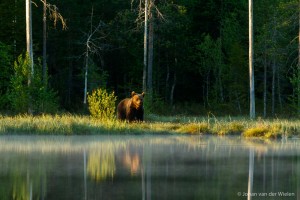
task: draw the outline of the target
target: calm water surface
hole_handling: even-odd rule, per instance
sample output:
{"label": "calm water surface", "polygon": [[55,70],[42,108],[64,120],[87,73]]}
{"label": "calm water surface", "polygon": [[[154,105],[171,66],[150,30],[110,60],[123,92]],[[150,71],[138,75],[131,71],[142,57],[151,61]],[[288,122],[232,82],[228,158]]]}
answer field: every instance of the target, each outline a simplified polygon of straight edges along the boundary
{"label": "calm water surface", "polygon": [[231,138],[191,136],[71,136],[67,137],[59,136],[0,136],[0,199],[28,200],[32,199],[55,200],[92,200],[97,199],[112,200],[131,200],[138,199],[142,200],[179,199],[187,200],[192,199],[214,200],[219,199],[239,200],[246,199],[249,194],[252,199],[282,199],[289,200],[300,199],[300,140],[294,139],[271,141],[246,140],[238,137]]}

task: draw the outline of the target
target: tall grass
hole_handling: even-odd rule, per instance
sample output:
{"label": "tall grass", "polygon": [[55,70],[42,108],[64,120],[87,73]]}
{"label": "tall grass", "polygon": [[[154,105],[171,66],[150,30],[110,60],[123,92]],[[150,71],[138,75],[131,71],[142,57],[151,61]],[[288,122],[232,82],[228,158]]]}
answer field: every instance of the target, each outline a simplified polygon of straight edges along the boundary
{"label": "tall grass", "polygon": [[224,117],[218,118],[213,116],[201,117],[193,117],[175,116],[171,117],[151,115],[146,115],[146,121],[142,123],[128,123],[115,120],[100,120],[94,119],[88,116],[65,114],[61,115],[44,115],[36,116],[26,115],[8,116],[0,115],[0,134],[13,134],[56,135],[85,135],[108,134],[200,134],[223,135],[240,135],[244,137],[251,137],[274,138],[285,136],[298,136],[300,132],[300,120],[298,119],[289,120],[285,119],[263,119],[251,120],[245,117]]}

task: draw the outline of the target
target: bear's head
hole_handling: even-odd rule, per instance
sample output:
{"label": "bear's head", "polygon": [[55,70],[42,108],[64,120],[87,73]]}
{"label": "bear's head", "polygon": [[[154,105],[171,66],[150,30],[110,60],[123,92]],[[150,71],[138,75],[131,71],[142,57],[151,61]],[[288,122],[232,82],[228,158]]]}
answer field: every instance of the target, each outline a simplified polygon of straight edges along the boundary
{"label": "bear's head", "polygon": [[132,90],[131,96],[132,102],[132,106],[136,108],[137,109],[139,109],[143,107],[143,101],[145,94],[143,91],[142,94],[138,94],[133,91]]}

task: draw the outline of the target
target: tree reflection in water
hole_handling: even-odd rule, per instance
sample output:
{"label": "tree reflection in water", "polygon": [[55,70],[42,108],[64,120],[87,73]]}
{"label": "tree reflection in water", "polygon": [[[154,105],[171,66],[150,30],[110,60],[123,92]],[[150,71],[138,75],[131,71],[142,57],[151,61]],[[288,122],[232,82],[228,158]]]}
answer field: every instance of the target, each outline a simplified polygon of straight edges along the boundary
{"label": "tree reflection in water", "polygon": [[87,171],[88,174],[93,180],[98,181],[102,181],[107,179],[108,178],[113,178],[115,174],[116,171],[115,156],[114,150],[111,148],[101,148],[98,150],[93,150],[88,154]]}
{"label": "tree reflection in water", "polygon": [[[9,171],[10,177],[13,177],[7,182],[10,183],[10,187],[7,187],[4,191],[8,193],[7,195],[0,194],[0,199],[6,199],[5,196],[11,196],[7,199],[18,200],[25,200],[40,199],[44,199],[45,195],[46,187],[46,175],[47,167],[38,164],[32,161],[29,155],[25,154],[27,156],[18,156],[17,159],[8,157],[6,161],[12,167]],[[39,161],[43,159],[41,154],[39,155],[37,160]],[[3,185],[3,180],[1,180],[1,188]]]}
{"label": "tree reflection in water", "polygon": [[[300,177],[300,141],[290,140],[285,143],[276,141],[270,142],[250,140],[243,140],[239,138],[225,138],[213,137],[209,138],[197,137],[123,137],[119,136],[114,138],[108,137],[85,137],[85,141],[80,137],[54,137],[46,140],[41,137],[15,139],[9,138],[0,140],[0,200],[29,200],[33,199],[48,200],[59,200],[70,199],[74,200],[105,199],[174,199],[231,199],[236,200],[247,199],[247,186],[249,186],[249,193],[258,194],[264,192],[290,192],[296,194],[289,199],[295,199],[299,195]],[[263,199],[273,199],[267,196]],[[237,195],[246,193],[242,197]]]}

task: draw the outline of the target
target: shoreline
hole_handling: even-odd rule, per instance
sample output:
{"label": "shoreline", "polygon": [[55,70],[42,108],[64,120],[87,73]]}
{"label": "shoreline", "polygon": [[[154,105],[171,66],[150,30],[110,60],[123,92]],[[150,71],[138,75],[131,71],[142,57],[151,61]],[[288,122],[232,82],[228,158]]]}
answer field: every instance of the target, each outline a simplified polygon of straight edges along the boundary
{"label": "shoreline", "polygon": [[290,120],[284,119],[261,119],[251,120],[244,117],[215,117],[211,118],[207,117],[167,116],[147,115],[145,122],[139,123],[130,123],[113,120],[100,121],[89,116],[79,115],[61,114],[63,115],[41,115],[37,116],[25,115],[8,116],[0,115],[0,134],[3,135],[103,135],[107,134],[116,135],[125,135],[129,134],[136,135],[150,134],[157,135],[179,134],[196,135],[216,135],[220,136],[231,135],[246,137],[251,137],[268,139],[285,137],[300,136],[300,119],[294,119]]}

